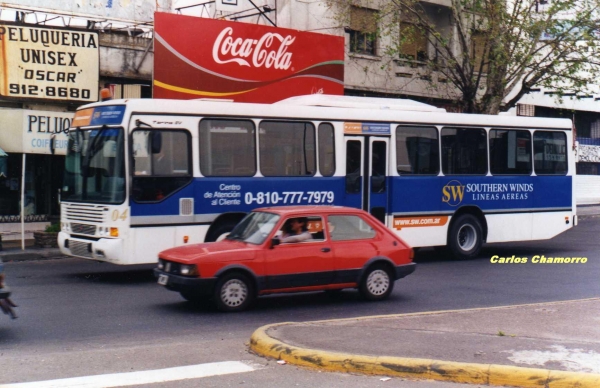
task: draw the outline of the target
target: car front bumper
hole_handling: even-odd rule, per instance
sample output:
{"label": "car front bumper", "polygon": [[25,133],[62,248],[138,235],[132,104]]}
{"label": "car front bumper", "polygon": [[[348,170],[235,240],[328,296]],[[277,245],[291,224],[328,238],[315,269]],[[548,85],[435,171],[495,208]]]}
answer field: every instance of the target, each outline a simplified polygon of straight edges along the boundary
{"label": "car front bumper", "polygon": [[160,280],[162,275],[167,276],[166,283],[162,284],[169,290],[181,292],[193,292],[199,295],[213,295],[214,289],[217,279],[215,278],[204,278],[190,277],[172,274],[158,269],[154,269],[154,274],[156,278]]}

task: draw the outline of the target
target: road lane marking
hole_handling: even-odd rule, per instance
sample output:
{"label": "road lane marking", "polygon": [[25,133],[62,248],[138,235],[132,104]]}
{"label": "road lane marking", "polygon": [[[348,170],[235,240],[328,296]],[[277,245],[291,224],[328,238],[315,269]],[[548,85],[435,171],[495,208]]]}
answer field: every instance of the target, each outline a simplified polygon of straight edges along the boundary
{"label": "road lane marking", "polygon": [[256,369],[244,363],[236,361],[227,361],[161,369],[122,373],[86,376],[53,380],[0,385],[0,388],[67,388],[71,387],[86,388],[100,388],[128,386],[157,383],[222,375],[255,371]]}

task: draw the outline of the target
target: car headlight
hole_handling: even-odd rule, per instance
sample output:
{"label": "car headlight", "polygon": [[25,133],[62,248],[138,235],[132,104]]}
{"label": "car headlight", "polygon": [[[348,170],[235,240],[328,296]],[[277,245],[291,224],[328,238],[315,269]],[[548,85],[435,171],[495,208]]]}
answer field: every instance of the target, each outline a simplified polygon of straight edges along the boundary
{"label": "car headlight", "polygon": [[186,276],[193,276],[198,275],[197,265],[181,265],[180,270],[180,274]]}
{"label": "car headlight", "polygon": [[159,259],[157,268],[161,270],[163,270],[165,266],[165,264],[163,260],[161,259]]}

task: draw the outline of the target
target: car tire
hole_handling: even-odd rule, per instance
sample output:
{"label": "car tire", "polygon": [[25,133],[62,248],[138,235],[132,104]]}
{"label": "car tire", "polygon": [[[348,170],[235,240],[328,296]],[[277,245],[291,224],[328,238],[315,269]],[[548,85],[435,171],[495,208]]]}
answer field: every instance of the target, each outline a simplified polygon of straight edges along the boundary
{"label": "car tire", "polygon": [[205,242],[212,242],[219,241],[223,239],[233,230],[237,223],[233,222],[227,222],[219,225],[208,234],[205,239]]}
{"label": "car tire", "polygon": [[221,277],[216,284],[214,295],[214,300],[218,310],[226,312],[237,312],[242,311],[250,307],[253,303],[255,299],[255,292],[253,284],[246,275],[239,273],[229,273]]}
{"label": "car tire", "polygon": [[476,258],[480,251],[483,241],[483,229],[477,217],[470,214],[463,214],[451,225],[449,236],[448,245],[454,259],[459,260],[468,260]]}
{"label": "car tire", "polygon": [[361,281],[359,289],[361,294],[365,299],[373,301],[384,300],[390,295],[393,290],[395,281],[387,267],[383,265],[375,265],[368,268]]}

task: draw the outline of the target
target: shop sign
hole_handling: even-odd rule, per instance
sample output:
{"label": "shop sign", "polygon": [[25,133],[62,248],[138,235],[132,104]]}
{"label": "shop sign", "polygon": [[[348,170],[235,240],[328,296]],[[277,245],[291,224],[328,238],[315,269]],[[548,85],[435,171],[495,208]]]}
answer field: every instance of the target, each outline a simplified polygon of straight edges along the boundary
{"label": "shop sign", "polygon": [[0,95],[9,98],[19,98],[87,102],[94,102],[98,100],[99,62],[99,42],[97,33],[79,30],[50,29],[0,23]]}
{"label": "shop sign", "polygon": [[9,0],[1,2],[3,6],[21,9],[25,6],[39,11],[51,13],[64,13],[75,16],[99,18],[113,20],[141,22],[151,22],[153,19],[153,12],[160,10],[171,10],[173,0],[119,0],[90,1],[78,0],[73,1],[57,0]]}
{"label": "shop sign", "polygon": [[68,138],[65,132],[71,125],[71,122],[74,116],[74,112],[55,112],[45,111],[23,110],[23,152],[35,154],[48,154],[65,155],[67,150]]}
{"label": "shop sign", "polygon": [[161,13],[155,13],[153,98],[187,99],[208,98],[231,99],[235,101],[270,103],[294,96],[319,93],[339,95],[343,94],[344,64],[344,41],[343,37],[252,24]]}

